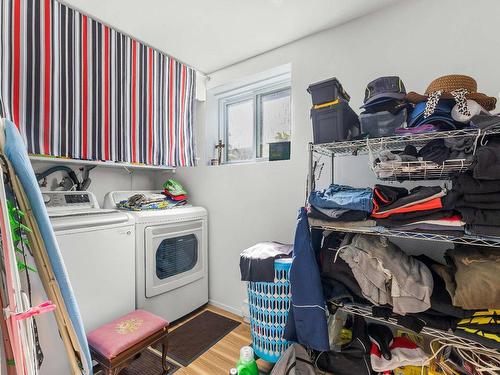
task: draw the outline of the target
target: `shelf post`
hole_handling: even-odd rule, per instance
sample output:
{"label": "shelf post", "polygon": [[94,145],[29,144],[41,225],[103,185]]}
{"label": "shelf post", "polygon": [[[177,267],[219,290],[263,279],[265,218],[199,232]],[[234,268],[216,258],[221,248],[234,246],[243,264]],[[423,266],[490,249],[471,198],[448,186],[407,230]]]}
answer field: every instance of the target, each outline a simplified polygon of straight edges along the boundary
{"label": "shelf post", "polygon": [[309,195],[314,189],[315,180],[314,171],[313,144],[312,142],[309,142],[308,146],[309,158],[309,169],[308,180],[307,189],[306,200]]}
{"label": "shelf post", "polygon": [[331,157],[331,184],[334,184],[335,178],[334,174],[335,172],[335,154],[336,153],[332,152]]}

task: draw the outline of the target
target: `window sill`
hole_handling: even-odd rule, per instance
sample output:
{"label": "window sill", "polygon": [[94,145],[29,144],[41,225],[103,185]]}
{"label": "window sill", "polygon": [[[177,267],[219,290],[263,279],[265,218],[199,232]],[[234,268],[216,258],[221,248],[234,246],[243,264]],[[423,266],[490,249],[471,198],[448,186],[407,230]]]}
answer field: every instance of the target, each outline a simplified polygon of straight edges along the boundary
{"label": "window sill", "polygon": [[247,165],[256,164],[264,164],[282,162],[287,162],[291,159],[275,160],[270,161],[270,160],[266,158],[261,158],[263,159],[257,159],[241,161],[225,162],[219,165],[208,165],[213,167],[230,166]]}

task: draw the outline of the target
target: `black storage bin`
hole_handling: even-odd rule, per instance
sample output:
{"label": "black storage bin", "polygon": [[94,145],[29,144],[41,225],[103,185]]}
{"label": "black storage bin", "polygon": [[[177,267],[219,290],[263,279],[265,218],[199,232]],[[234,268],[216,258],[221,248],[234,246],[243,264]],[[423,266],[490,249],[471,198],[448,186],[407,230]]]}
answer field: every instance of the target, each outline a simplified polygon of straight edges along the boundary
{"label": "black storage bin", "polygon": [[315,144],[335,142],[348,140],[360,134],[360,126],[358,116],[352,109],[346,101],[339,101],[339,103],[337,104],[322,108],[316,109],[311,109],[311,114],[313,129],[313,139]]}
{"label": "black storage bin", "polygon": [[321,104],[328,103],[337,99],[343,99],[348,102],[350,100],[350,96],[346,93],[341,84],[335,77],[330,79],[315,83],[310,85],[307,90],[311,94],[313,105],[317,105]]}

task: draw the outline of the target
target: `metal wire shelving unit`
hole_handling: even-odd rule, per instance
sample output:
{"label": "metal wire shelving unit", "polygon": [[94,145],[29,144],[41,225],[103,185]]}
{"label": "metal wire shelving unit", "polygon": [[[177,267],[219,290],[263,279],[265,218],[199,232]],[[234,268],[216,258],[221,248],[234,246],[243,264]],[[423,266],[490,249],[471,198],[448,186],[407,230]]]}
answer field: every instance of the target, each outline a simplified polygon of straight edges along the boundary
{"label": "metal wire shelving unit", "polygon": [[334,221],[330,224],[318,225],[312,225],[313,228],[340,232],[353,233],[359,233],[373,235],[381,235],[390,237],[419,240],[435,241],[442,242],[449,242],[459,244],[493,247],[500,247],[500,237],[483,237],[466,235],[460,236],[449,234],[441,234],[425,232],[410,231],[392,230],[393,229],[378,226],[376,227],[363,227],[349,228],[335,225]]}
{"label": "metal wire shelving unit", "polygon": [[[427,327],[424,327],[421,332],[422,334],[427,335],[433,338],[438,339],[442,342],[458,342],[466,346],[470,349],[475,351],[479,354],[490,355],[495,354],[496,356],[500,356],[500,354],[496,348],[491,348],[469,338],[463,337],[450,331],[446,331]],[[335,306],[348,313],[358,315],[376,321],[387,324],[388,323],[410,331],[410,329],[400,325],[395,318],[391,317],[387,318],[378,317],[373,315],[370,306],[365,306],[346,304]]]}
{"label": "metal wire shelving unit", "polygon": [[[402,149],[409,144],[419,147],[425,145],[429,140],[449,138],[469,137],[479,140],[482,136],[500,134],[500,128],[493,128],[482,132],[478,129],[468,129],[420,134],[377,138],[321,144],[309,144],[309,169],[307,189],[308,193],[315,189],[315,167],[314,154],[331,157],[331,183],[334,183],[334,174],[335,156],[342,156],[366,154],[374,151]],[[335,221],[327,224],[323,224],[315,227],[322,229],[342,232],[361,233],[376,235],[384,235],[390,237],[424,240],[493,247],[500,247],[500,237],[485,237],[468,235],[464,233],[463,235],[395,230],[378,226],[372,227],[347,228],[343,226],[335,226]],[[422,170],[413,170],[413,162],[400,162],[394,164],[394,174],[384,180],[404,181],[411,180],[439,180],[448,179],[457,173],[463,172],[471,166],[471,162],[465,159],[447,160],[441,165],[430,162],[419,162]]]}
{"label": "metal wire shelving unit", "polygon": [[374,152],[384,150],[394,150],[401,149],[410,144],[416,147],[420,147],[424,145],[428,142],[435,139],[454,138],[460,138],[465,137],[478,138],[484,135],[500,134],[500,128],[494,128],[482,132],[478,129],[467,129],[447,131],[427,133],[402,135],[376,138],[369,138],[357,140],[311,145],[314,151],[327,155],[335,155],[339,156],[365,154],[371,151]]}
{"label": "metal wire shelving unit", "polygon": [[[477,129],[469,129],[410,135],[405,135],[321,144],[309,144],[309,170],[307,186],[307,194],[315,189],[315,154],[331,158],[331,183],[334,183],[335,156],[354,156],[371,153],[383,150],[396,150],[401,149],[410,144],[418,148],[435,139],[470,137],[477,142],[484,136],[489,135],[500,134],[500,127],[482,132]],[[372,235],[381,235],[389,237],[419,240],[445,242],[490,247],[500,247],[500,237],[485,237],[454,233],[437,233],[397,230],[378,226],[372,227],[348,227],[332,222],[313,223],[310,227],[326,230],[351,233],[360,233]],[[393,174],[381,179],[398,181],[417,180],[443,180],[465,171],[471,167],[471,161],[463,159],[446,160],[440,165],[430,162],[400,162],[391,166]],[[452,345],[457,344],[479,354],[500,361],[500,350],[491,348],[471,339],[463,337],[452,332],[429,328],[424,328],[422,333],[440,341]],[[373,316],[370,308],[353,305],[341,305],[337,307],[349,313],[356,314],[374,320],[399,326],[396,319],[392,318],[385,319]]]}

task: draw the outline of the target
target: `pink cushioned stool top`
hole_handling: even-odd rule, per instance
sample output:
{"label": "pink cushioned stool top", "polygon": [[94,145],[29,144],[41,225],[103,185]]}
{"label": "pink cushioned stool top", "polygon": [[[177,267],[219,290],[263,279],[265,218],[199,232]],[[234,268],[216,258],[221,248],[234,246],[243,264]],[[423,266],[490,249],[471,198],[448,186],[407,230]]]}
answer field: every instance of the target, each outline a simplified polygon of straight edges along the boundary
{"label": "pink cushioned stool top", "polygon": [[89,344],[92,348],[107,358],[111,359],[168,325],[167,321],[151,313],[141,310],[137,310],[122,317],[102,326],[91,332],[87,336]]}

